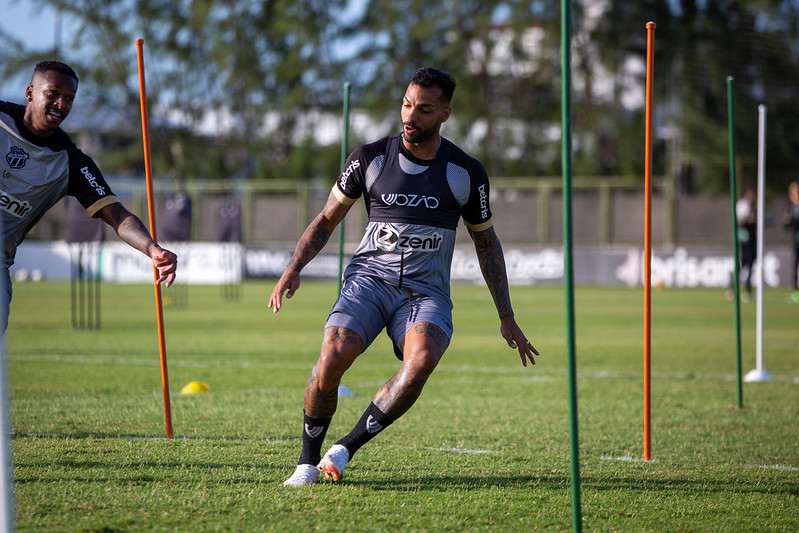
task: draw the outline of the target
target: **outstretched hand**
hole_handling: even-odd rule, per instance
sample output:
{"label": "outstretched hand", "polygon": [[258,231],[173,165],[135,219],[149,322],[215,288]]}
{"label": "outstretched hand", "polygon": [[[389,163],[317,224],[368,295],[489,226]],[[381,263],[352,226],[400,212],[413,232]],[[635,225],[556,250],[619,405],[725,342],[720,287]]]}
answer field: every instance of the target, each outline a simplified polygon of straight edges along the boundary
{"label": "outstretched hand", "polygon": [[278,281],[273,291],[268,303],[268,307],[273,309],[273,313],[277,313],[282,307],[282,303],[284,292],[286,298],[292,298],[295,293],[300,287],[300,274],[296,271],[287,269]]}
{"label": "outstretched hand", "polygon": [[501,319],[500,333],[506,341],[509,347],[517,349],[522,361],[523,366],[527,366],[528,359],[534,366],[536,363],[533,355],[539,355],[539,353],[535,348],[528,340],[518,325],[513,317],[509,317]]}
{"label": "outstretched hand", "polygon": [[168,250],[162,248],[156,245],[151,250],[150,255],[152,262],[158,273],[158,277],[155,281],[159,284],[163,283],[167,288],[175,281],[178,260],[176,254]]}

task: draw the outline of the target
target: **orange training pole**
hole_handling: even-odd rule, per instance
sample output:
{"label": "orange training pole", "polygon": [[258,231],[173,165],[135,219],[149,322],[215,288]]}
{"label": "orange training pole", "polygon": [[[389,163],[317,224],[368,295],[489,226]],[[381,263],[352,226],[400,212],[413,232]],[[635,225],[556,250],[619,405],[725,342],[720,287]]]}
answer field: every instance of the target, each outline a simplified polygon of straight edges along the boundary
{"label": "orange training pole", "polygon": [[650,389],[651,375],[651,256],[651,190],[652,168],[652,96],[654,53],[654,34],[656,26],[655,22],[648,22],[646,26],[647,30],[647,67],[646,90],[645,151],[645,260],[644,293],[645,297],[644,310],[645,321],[644,328],[644,460],[649,461],[651,457],[651,393]]}
{"label": "orange training pole", "polygon": [[[139,38],[135,41],[137,49],[138,69],[140,92],[140,97],[144,154],[148,204],[150,232],[153,239],[157,241],[153,194],[148,121],[143,53],[143,39]],[[166,353],[164,330],[162,297],[160,285],[157,283],[158,275],[157,267],[153,267],[160,356],[165,413],[167,439],[173,437]]]}

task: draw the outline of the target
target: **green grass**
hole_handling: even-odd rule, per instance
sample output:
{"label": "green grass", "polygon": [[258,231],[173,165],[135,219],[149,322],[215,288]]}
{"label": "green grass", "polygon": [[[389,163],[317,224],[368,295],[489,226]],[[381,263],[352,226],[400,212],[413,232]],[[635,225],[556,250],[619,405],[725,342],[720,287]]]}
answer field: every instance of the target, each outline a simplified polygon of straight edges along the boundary
{"label": "green grass", "polygon": [[[18,531],[220,530],[225,531],[567,531],[572,529],[564,299],[561,287],[515,287],[512,293],[518,320],[541,353],[536,367],[522,368],[517,353],[504,345],[486,288],[459,284],[453,288],[456,333],[450,348],[414,408],[356,455],[343,482],[296,489],[282,487],[298,458],[303,387],[318,353],[323,323],[335,294],[335,283],[308,282],[276,317],[266,306],[272,283],[245,283],[239,301],[224,300],[218,287],[189,287],[186,308],[166,306],[165,315],[174,439],[166,439],[152,286],[103,285],[103,329],[94,332],[71,329],[69,284],[52,282],[16,284],[7,344],[13,435],[16,523]],[[799,306],[788,304],[784,292],[765,292],[764,360],[774,382],[744,384],[744,409],[738,409],[733,306],[716,290],[668,290],[653,293],[652,373],[652,462],[643,460],[643,296],[641,290],[580,288],[575,291],[582,511],[584,529],[594,531],[798,531],[799,520]],[[356,396],[342,398],[328,436],[329,444],[349,430],[379,387],[399,366],[384,335],[347,372],[343,382]],[[742,304],[743,371],[755,366],[755,304]],[[192,380],[208,382],[213,393],[181,396],[180,388]]]}

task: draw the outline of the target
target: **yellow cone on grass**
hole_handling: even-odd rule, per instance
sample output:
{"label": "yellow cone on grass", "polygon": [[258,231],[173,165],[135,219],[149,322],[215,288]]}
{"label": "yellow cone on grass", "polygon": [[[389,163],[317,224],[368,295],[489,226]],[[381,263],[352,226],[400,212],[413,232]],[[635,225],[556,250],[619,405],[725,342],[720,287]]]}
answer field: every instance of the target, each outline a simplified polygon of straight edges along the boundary
{"label": "yellow cone on grass", "polygon": [[207,383],[198,381],[192,381],[187,384],[181,389],[181,394],[194,394],[210,392],[211,390]]}

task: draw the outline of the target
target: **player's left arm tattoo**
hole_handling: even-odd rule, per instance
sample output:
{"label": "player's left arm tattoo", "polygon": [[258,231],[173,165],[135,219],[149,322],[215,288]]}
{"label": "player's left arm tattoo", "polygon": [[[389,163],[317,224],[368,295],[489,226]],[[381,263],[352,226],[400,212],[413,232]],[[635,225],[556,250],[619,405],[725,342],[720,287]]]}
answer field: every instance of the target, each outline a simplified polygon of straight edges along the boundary
{"label": "player's left arm tattoo", "polygon": [[512,317],[514,313],[511,306],[505,260],[501,244],[493,227],[483,231],[473,231],[469,228],[469,233],[474,243],[482,274],[491,294],[499,315],[500,319]]}

